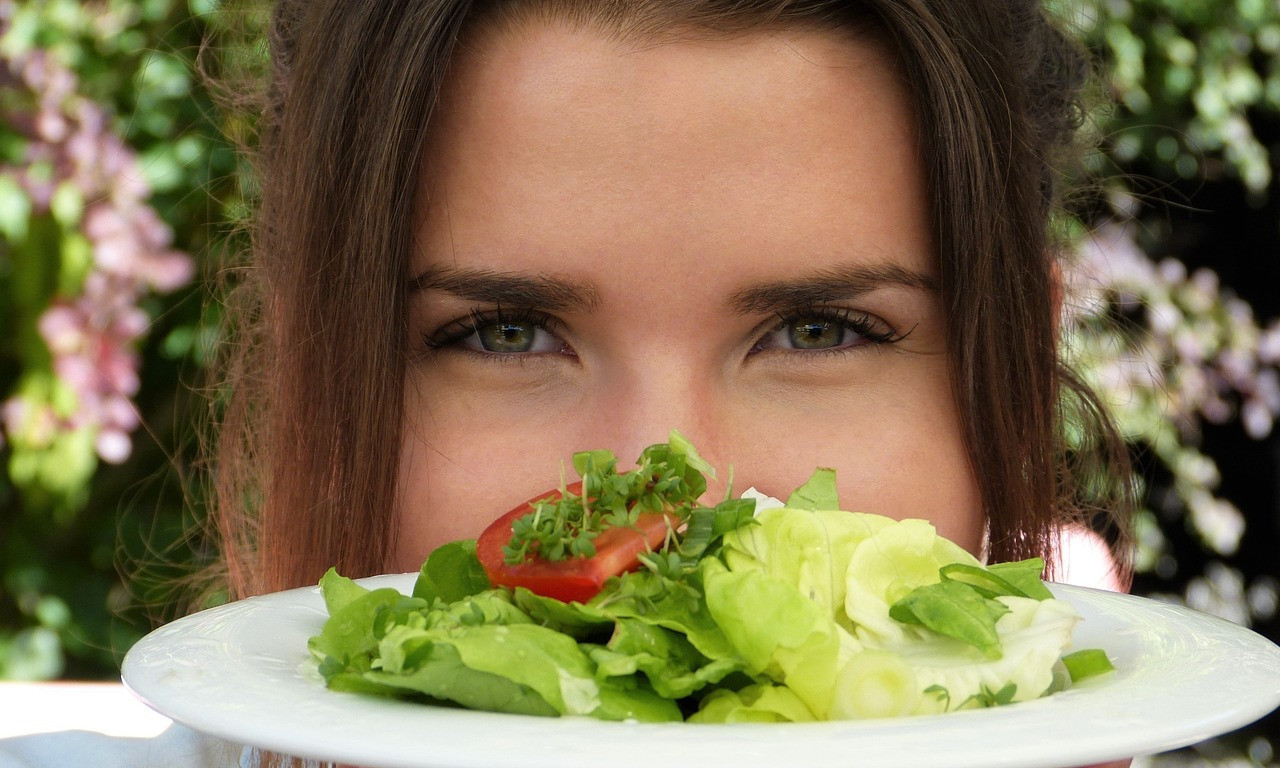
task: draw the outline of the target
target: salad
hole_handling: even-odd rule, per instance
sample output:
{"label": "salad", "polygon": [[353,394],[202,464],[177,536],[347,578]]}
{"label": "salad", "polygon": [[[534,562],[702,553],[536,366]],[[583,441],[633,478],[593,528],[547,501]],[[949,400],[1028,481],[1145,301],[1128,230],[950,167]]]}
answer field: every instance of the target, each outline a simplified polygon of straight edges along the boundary
{"label": "salad", "polygon": [[476,540],[455,541],[431,552],[421,569],[410,596],[393,589],[367,589],[331,569],[319,583],[330,618],[308,646],[329,689],[534,716],[584,715],[607,720],[716,722],[797,722],[939,713],[1032,700],[1113,668],[1104,652],[1094,649],[1068,653],[1079,614],[1045,588],[1040,559],[985,566],[926,522],[839,510],[833,470],[820,469],[784,502],[750,492],[709,507],[698,504],[712,470],[679,433],[643,451],[635,470],[619,473],[615,456],[604,450],[579,453],[572,460],[581,480],[541,495],[499,518]]}

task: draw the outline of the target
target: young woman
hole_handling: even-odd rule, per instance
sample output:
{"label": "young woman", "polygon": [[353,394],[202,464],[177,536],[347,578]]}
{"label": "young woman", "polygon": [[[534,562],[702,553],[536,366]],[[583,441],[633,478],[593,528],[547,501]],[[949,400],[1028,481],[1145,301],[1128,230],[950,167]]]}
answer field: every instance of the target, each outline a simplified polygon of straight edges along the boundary
{"label": "young woman", "polygon": [[[820,465],[835,467],[848,508],[932,519],[944,534],[995,560],[1050,554],[1057,531],[1084,515],[1123,513],[1122,456],[1099,409],[1058,361],[1056,255],[1049,233],[1062,161],[1079,119],[1084,60],[1033,0],[694,1],[284,2],[275,7],[271,43],[276,75],[262,116],[261,203],[252,262],[233,307],[242,326],[218,453],[218,504],[229,586],[237,596],[313,583],[330,564],[354,576],[415,567],[435,543],[475,534],[497,514],[555,483],[572,450],[609,447],[626,462],[677,427],[735,484],[782,496]],[[1068,418],[1095,441],[1082,451],[1063,442]],[[1083,472],[1092,444],[1104,473]]]}
{"label": "young woman", "polygon": [[[818,466],[835,466],[845,508],[932,520],[943,534],[995,561],[1052,554],[1062,530],[1101,513],[1123,532],[1125,458],[1102,412],[1060,363],[1056,345],[1060,298],[1050,224],[1058,199],[1058,179],[1081,114],[1077,101],[1086,61],[1033,0],[430,0],[284,0],[275,7],[271,43],[275,76],[262,117],[261,198],[252,263],[231,306],[240,328],[217,455],[217,514],[230,592],[237,597],[314,583],[330,565],[351,576],[415,569],[433,545],[478,534],[495,516],[556,483],[574,450],[608,448],[627,461],[677,428],[736,486],[784,496]],[[1069,419],[1085,444],[1064,442]]]}

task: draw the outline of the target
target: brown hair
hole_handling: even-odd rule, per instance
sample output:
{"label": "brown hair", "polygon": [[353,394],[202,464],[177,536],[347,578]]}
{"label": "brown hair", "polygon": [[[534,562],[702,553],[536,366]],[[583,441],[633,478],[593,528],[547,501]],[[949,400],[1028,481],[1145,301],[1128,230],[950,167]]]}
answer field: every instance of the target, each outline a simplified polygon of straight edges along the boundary
{"label": "brown hair", "polygon": [[[1079,122],[1078,92],[1087,73],[1086,59],[1033,0],[408,0],[280,0],[275,6],[269,37],[274,72],[262,113],[258,165],[261,187],[251,266],[229,311],[242,324],[228,370],[230,392],[218,442],[215,513],[232,597],[313,583],[330,564],[355,577],[381,571],[392,546],[404,371],[406,281],[425,132],[457,40],[475,24],[544,15],[635,36],[680,29],[732,32],[790,24],[853,27],[890,44],[913,93],[940,257],[954,390],[988,521],[989,553],[993,561],[1049,554],[1054,529],[1068,519],[1102,510],[1121,532],[1129,500],[1125,451],[1095,399],[1058,361],[1054,249],[1047,232],[1057,201],[1058,163]],[[1094,442],[1069,451],[1064,438],[1068,418]]]}

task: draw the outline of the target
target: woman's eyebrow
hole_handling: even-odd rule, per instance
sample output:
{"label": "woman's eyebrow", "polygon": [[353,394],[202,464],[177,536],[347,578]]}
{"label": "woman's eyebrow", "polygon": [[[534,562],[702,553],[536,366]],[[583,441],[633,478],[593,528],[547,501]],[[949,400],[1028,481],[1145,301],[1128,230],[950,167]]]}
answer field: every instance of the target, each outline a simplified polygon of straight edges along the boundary
{"label": "woman's eyebrow", "polygon": [[729,297],[729,307],[741,314],[768,314],[828,302],[854,298],[883,287],[900,286],[934,292],[939,290],[937,281],[930,276],[896,265],[859,265],[840,266],[795,279],[764,283],[736,292]]}
{"label": "woman's eyebrow", "polygon": [[483,269],[432,268],[424,271],[409,281],[410,294],[425,291],[439,291],[470,301],[528,307],[559,311],[588,311],[595,307],[599,300],[598,292],[591,285],[549,276],[506,273]]}

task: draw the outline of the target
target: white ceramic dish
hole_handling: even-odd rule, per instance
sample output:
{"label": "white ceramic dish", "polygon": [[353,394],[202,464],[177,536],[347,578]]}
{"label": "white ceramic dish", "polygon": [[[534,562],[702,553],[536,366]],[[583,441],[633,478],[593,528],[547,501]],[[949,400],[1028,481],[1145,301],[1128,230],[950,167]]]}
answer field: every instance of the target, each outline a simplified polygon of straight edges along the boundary
{"label": "white ceramic dish", "polygon": [[[154,631],[131,649],[123,664],[124,683],[149,706],[187,726],[229,740],[294,755],[380,768],[649,768],[657,764],[743,768],[850,766],[881,768],[892,766],[1061,768],[1178,748],[1248,724],[1280,705],[1280,647],[1247,629],[1187,609],[1137,597],[1051,584],[1055,593],[1073,604],[1085,618],[1075,633],[1075,646],[1106,648],[1119,671],[1045,699],[999,708],[893,720],[785,725],[720,725],[606,723],[584,718],[540,718],[467,711],[330,692],[309,663],[305,641],[319,630],[326,616],[318,588],[299,589],[245,600],[186,617]],[[363,585],[412,591],[413,573],[365,578]]]}

